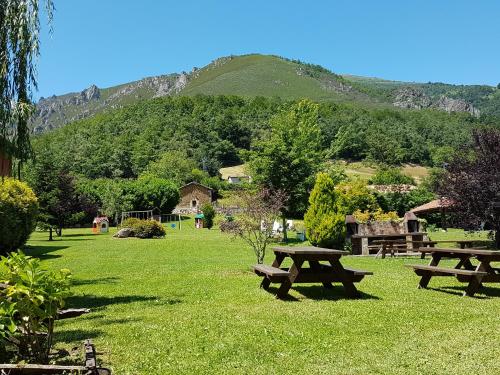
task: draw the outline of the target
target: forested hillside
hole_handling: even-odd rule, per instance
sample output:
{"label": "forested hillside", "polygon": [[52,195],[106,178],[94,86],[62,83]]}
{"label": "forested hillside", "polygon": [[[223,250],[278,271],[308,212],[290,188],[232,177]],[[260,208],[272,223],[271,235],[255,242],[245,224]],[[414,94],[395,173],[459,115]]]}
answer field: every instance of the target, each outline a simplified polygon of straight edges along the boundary
{"label": "forested hillside", "polygon": [[[292,102],[273,98],[256,97],[251,99],[234,96],[206,96],[199,95],[188,97],[165,97],[142,102],[76,122],[62,128],[37,137],[32,141],[35,151],[43,147],[51,149],[58,163],[68,171],[90,178],[108,177],[134,178],[147,170],[149,166],[166,154],[180,154],[193,161],[198,167],[215,175],[220,167],[238,164],[245,160],[246,152],[256,140],[266,137],[269,131],[269,119],[278,112],[289,108]],[[325,160],[329,158],[342,158],[354,160],[370,159],[379,162],[394,164],[410,162],[428,165],[441,165],[453,148],[457,148],[469,141],[471,128],[484,124],[481,120],[465,113],[448,114],[444,112],[432,110],[412,111],[397,109],[381,109],[351,104],[322,102],[320,106],[321,148]]]}

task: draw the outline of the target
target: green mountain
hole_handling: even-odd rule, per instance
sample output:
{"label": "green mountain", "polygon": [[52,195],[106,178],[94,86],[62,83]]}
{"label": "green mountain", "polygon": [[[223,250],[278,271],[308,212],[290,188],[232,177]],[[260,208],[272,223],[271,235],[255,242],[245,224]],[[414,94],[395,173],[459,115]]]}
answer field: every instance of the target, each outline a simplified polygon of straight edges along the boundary
{"label": "green mountain", "polygon": [[210,95],[237,95],[245,97],[279,97],[286,100],[290,99],[309,98],[316,101],[354,102],[377,107],[389,107],[394,106],[411,109],[437,109],[449,112],[468,112],[476,116],[483,114],[500,116],[500,90],[490,86],[462,86],[439,83],[411,83],[335,74],[320,66],[287,59],[275,56],[253,54],[220,58],[200,69],[194,68],[191,72],[152,77],[113,87],[101,89],[94,85],[81,92],[40,99],[32,124],[36,134],[62,126],[71,122],[151,98],[168,96],[205,94]]}

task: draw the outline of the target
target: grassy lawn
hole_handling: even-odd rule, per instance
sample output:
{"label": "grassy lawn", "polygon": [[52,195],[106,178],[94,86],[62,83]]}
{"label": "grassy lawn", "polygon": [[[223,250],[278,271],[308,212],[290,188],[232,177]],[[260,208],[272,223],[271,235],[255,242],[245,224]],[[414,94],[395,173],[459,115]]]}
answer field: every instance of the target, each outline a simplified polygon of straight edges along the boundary
{"label": "grassy lawn", "polygon": [[[103,364],[112,368],[115,374],[298,374],[497,374],[500,355],[500,288],[484,288],[475,299],[460,297],[464,285],[451,278],[432,279],[429,290],[417,290],[418,277],[403,264],[426,261],[412,258],[382,259],[346,257],[343,264],[375,272],[357,285],[364,297],[357,300],[345,299],[341,287],[327,291],[316,285],[298,286],[290,292],[296,300],[280,301],[258,287],[260,279],[249,270],[254,261],[253,252],[240,242],[231,240],[216,230],[194,230],[192,222],[184,222],[183,231],[168,229],[166,238],[157,240],[113,239],[110,234],[92,235],[89,229],[66,230],[62,238],[48,243],[46,233],[35,233],[29,243],[28,254],[40,256],[48,268],[71,268],[75,279],[74,295],[69,301],[70,307],[90,307],[93,313],[57,324],[57,347],[70,349],[86,338],[94,339]],[[266,262],[273,258],[269,253]]]}

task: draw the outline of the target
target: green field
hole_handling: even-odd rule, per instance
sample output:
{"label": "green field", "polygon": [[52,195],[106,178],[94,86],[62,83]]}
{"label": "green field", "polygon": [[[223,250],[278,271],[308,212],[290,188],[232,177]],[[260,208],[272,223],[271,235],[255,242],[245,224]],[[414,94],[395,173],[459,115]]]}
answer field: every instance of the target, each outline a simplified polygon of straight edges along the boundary
{"label": "green field", "polygon": [[375,272],[358,284],[363,298],[355,300],[346,299],[340,287],[328,291],[317,285],[300,286],[292,289],[290,301],[280,301],[258,287],[260,279],[249,270],[254,261],[253,252],[240,241],[233,241],[217,230],[194,230],[192,221],[184,221],[182,230],[168,229],[166,238],[157,240],[113,239],[110,234],[92,235],[89,229],[65,230],[61,239],[48,243],[46,233],[35,233],[29,243],[28,254],[40,256],[46,268],[70,268],[74,275],[74,295],[68,302],[69,307],[89,307],[93,312],[82,317],[58,322],[56,347],[70,350],[86,338],[94,339],[103,365],[111,367],[115,374],[295,374],[493,374],[498,371],[500,320],[500,288],[485,288],[474,298],[461,298],[462,285],[450,277],[431,281],[429,290],[416,289],[418,278],[404,264],[425,261],[410,258],[378,259],[363,257],[346,257],[344,263],[350,266]]}

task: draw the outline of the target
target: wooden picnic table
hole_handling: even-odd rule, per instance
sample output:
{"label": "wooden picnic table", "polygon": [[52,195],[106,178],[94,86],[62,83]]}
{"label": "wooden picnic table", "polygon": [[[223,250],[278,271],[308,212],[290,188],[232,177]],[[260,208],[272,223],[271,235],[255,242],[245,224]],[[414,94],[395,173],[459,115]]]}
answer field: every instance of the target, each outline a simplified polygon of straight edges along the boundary
{"label": "wooden picnic table", "polygon": [[[254,270],[256,274],[263,277],[261,287],[268,290],[271,283],[281,283],[277,293],[277,298],[285,298],[293,284],[298,283],[322,283],[325,288],[332,288],[332,282],[339,282],[343,285],[347,295],[350,297],[355,297],[359,295],[354,283],[362,280],[365,275],[372,275],[372,272],[351,269],[343,267],[340,261],[341,257],[350,253],[346,251],[336,250],[314,247],[273,247],[275,259],[271,266],[259,264],[254,266]],[[283,262],[287,258],[291,258],[292,262],[291,268],[280,268]],[[305,262],[309,262],[309,267],[302,267]],[[319,261],[326,261],[330,264],[323,264]]]}
{"label": "wooden picnic table", "polygon": [[417,245],[422,245],[418,247],[436,247],[434,246],[440,243],[457,243],[460,247],[462,249],[468,248],[472,248],[474,243],[475,242],[486,243],[490,241],[480,240],[458,240],[452,239],[454,240],[420,240],[408,241],[408,243],[411,243]]}
{"label": "wooden picnic table", "polygon": [[394,250],[396,250],[407,249],[406,240],[402,239],[381,239],[379,240],[375,240],[371,243],[378,245],[380,245],[380,249],[376,255],[376,257],[381,256],[383,260],[384,259],[387,252],[390,252],[392,258],[393,256],[394,258]]}
{"label": "wooden picnic table", "polygon": [[[500,283],[500,268],[491,267],[491,262],[500,262],[500,251],[485,250],[479,249],[436,248],[428,247],[420,247],[418,251],[431,254],[431,259],[429,265],[406,265],[413,268],[416,274],[421,277],[419,284],[419,288],[426,288],[432,277],[437,276],[455,276],[459,281],[468,283],[463,295],[473,296],[479,289],[483,283]],[[458,264],[453,268],[439,267],[439,262],[443,259],[459,259]],[[475,267],[470,260],[476,260],[480,263]]]}

